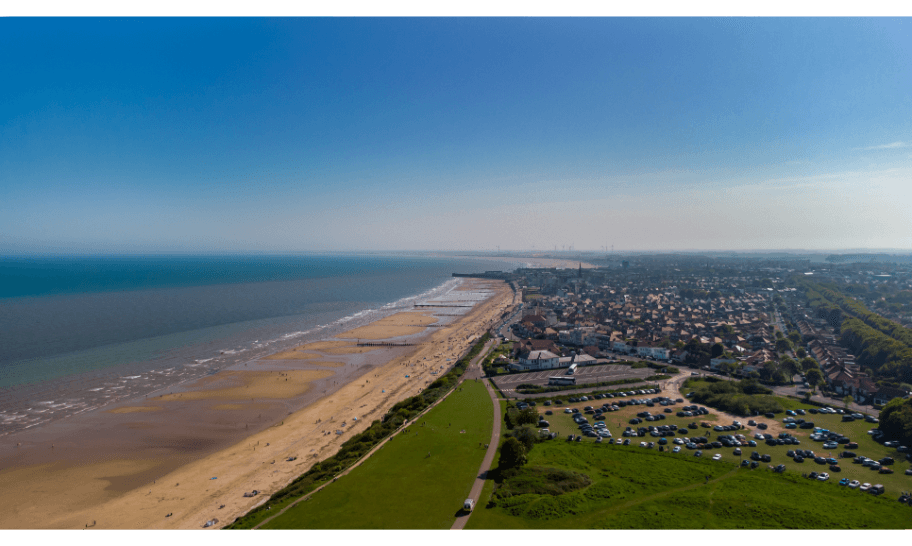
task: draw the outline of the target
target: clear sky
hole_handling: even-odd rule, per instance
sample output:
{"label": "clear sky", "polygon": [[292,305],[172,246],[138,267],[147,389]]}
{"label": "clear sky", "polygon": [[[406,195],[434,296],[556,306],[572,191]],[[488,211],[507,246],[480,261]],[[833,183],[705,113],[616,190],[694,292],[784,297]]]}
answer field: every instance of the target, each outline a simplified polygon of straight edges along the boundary
{"label": "clear sky", "polygon": [[0,26],[0,253],[386,250],[551,249],[571,244],[581,250],[614,245],[616,250],[912,248],[912,19],[618,18],[542,18],[36,19],[4,18]]}

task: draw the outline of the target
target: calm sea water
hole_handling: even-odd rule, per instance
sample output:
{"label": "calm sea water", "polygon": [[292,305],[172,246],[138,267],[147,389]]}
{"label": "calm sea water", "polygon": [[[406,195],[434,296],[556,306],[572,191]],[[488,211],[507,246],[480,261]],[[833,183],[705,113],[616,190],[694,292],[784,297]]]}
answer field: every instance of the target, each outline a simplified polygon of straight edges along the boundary
{"label": "calm sea water", "polygon": [[456,284],[451,274],[513,268],[519,265],[478,259],[382,255],[228,256],[73,257],[0,258],[0,396],[6,399],[0,404],[0,421],[16,414],[17,406],[48,397],[47,403],[78,399],[70,391],[87,390],[114,377],[138,377],[149,372],[175,374],[185,367],[228,365],[254,350],[276,349],[332,335],[446,292]]}

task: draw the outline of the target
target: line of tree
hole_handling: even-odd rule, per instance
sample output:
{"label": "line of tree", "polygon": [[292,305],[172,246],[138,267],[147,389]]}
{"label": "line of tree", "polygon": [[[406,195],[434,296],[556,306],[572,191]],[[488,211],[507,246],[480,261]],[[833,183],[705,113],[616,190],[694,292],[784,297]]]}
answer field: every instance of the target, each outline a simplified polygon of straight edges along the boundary
{"label": "line of tree", "polygon": [[836,321],[842,344],[855,354],[858,364],[874,371],[877,376],[912,383],[912,331],[869,310],[860,302],[850,297],[843,295],[835,285],[803,281],[809,303],[817,316],[825,319],[832,324]]}

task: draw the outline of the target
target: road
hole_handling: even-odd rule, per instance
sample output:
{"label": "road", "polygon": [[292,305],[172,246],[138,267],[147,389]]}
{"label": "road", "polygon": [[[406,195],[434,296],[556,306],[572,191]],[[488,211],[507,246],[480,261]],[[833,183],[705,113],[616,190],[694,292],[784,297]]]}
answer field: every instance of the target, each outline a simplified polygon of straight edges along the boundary
{"label": "road", "polygon": [[[491,439],[488,445],[488,449],[482,462],[468,497],[476,501],[476,508],[480,498],[481,492],[495,458],[501,432],[501,417],[500,406],[497,394],[488,381],[484,381],[482,368],[479,360],[471,369],[466,371],[466,380],[473,379],[483,381],[493,404],[493,426]],[[458,530],[464,529],[473,512],[464,512],[457,517],[451,529]]]}

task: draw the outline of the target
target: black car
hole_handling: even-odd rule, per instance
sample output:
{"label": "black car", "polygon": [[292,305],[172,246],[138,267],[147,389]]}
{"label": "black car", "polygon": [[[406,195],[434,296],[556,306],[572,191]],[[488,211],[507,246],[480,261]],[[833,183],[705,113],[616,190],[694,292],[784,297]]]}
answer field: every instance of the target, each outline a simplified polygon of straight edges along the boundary
{"label": "black car", "polygon": [[755,461],[752,461],[750,464],[750,468],[753,469],[755,469],[759,467],[759,462]]}
{"label": "black car", "polygon": [[819,456],[814,458],[814,462],[818,464],[826,464],[827,462],[825,458],[823,457],[819,457]]}
{"label": "black car", "polygon": [[795,457],[796,455],[794,450],[788,450],[787,452],[787,456],[791,458]]}
{"label": "black car", "polygon": [[771,462],[771,456],[767,454],[765,454],[761,456],[761,458],[762,462],[766,462],[767,463]]}
{"label": "black car", "polygon": [[802,463],[804,462],[804,458],[798,455],[797,455],[792,459],[797,463]]}
{"label": "black car", "polygon": [[746,467],[750,465],[750,461],[746,460],[742,460],[741,462],[741,466],[744,467]]}
{"label": "black car", "polygon": [[759,453],[755,451],[751,453],[750,457],[751,459],[756,461],[760,459],[761,457]]}
{"label": "black car", "polygon": [[818,477],[818,473],[816,472],[811,472],[808,476],[809,479],[815,479]]}
{"label": "black car", "polygon": [[849,451],[843,451],[840,455],[841,458],[853,458],[857,456],[855,452]]}

